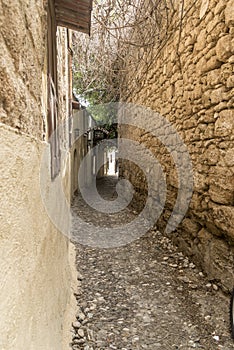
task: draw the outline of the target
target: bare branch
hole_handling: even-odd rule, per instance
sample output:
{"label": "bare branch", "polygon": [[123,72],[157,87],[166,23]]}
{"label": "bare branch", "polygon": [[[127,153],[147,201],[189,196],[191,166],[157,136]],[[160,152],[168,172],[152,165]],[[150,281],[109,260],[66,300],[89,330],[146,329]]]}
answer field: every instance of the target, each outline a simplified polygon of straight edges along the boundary
{"label": "bare branch", "polygon": [[[139,77],[138,71],[143,71],[146,75],[152,65],[171,35],[169,28],[175,11],[175,0],[94,0],[93,21],[91,37],[88,38],[82,34],[74,34],[75,42],[74,50],[75,54],[74,72],[75,84],[78,93],[82,95],[86,95],[93,92],[95,97],[106,103],[108,99],[114,100],[119,98],[120,90],[125,90],[126,79],[125,78],[130,69],[134,69],[137,74],[134,74],[135,84],[140,89],[144,82]],[[176,31],[182,24],[183,17],[181,18],[180,23],[174,25]],[[182,17],[186,15],[186,11],[183,9]],[[177,1],[183,4],[184,0]],[[107,94],[102,94],[104,89]],[[101,96],[97,96],[99,91]]]}

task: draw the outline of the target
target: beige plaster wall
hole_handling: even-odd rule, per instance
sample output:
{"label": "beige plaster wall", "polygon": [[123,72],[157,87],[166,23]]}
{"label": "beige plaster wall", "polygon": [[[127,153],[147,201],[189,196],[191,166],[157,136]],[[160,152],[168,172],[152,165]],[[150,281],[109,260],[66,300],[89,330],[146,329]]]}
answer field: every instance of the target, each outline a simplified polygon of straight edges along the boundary
{"label": "beige plaster wall", "polygon": [[[182,249],[201,265],[211,279],[219,281],[225,289],[231,289],[234,282],[234,232],[233,228],[234,212],[234,141],[233,137],[234,125],[234,6],[233,0],[185,0],[184,5],[184,10],[182,14],[182,1],[168,2],[169,14],[169,25],[167,33],[161,33],[164,38],[160,47],[154,47],[154,58],[148,66],[150,54],[146,51],[145,58],[138,65],[136,71],[132,68],[126,75],[126,87],[122,93],[123,100],[148,107],[164,116],[173,125],[187,147],[192,160],[194,179],[194,191],[188,214],[179,228],[172,236]],[[162,165],[167,175],[168,194],[166,207],[158,225],[163,230],[175,203],[178,185],[178,180],[171,156],[161,144],[154,141],[151,134],[125,128],[121,135],[138,140],[153,152]],[[141,178],[135,175],[139,173],[132,164],[123,163],[122,174],[133,182],[137,191],[138,197],[135,204],[141,206],[147,189]],[[157,128],[157,118],[145,122],[153,128]],[[171,6],[172,2],[175,6],[173,13]]]}
{"label": "beige plaster wall", "polygon": [[1,200],[0,253],[0,281],[1,285],[0,292],[0,346],[2,350],[20,349],[43,350],[61,349],[64,336],[62,332],[66,308],[71,299],[71,278],[68,255],[69,247],[68,239],[57,231],[48,217],[41,199],[39,176],[41,157],[44,148],[43,144],[27,135],[20,135],[11,128],[1,125],[0,133],[1,145],[1,179],[0,186]]}
{"label": "beige plaster wall", "polygon": [[[0,349],[5,350],[17,349],[46,350],[69,349],[70,334],[69,330],[75,311],[72,285],[75,278],[73,270],[75,265],[73,248],[65,235],[61,234],[49,217],[42,201],[40,185],[40,167],[44,150],[49,146],[41,141],[47,137],[47,29],[47,1],[41,0],[10,1],[0,0],[0,24],[1,28],[0,41],[0,80],[1,84],[0,109],[1,128],[0,133],[1,178],[0,185],[0,220]],[[67,42],[66,29],[59,28],[58,33],[58,76],[60,111],[60,120],[65,120],[69,110]],[[66,125],[61,136],[62,156],[60,178],[69,205],[70,199],[70,160]],[[62,218],[66,216],[58,200],[53,205]],[[51,164],[47,159],[47,168]]]}

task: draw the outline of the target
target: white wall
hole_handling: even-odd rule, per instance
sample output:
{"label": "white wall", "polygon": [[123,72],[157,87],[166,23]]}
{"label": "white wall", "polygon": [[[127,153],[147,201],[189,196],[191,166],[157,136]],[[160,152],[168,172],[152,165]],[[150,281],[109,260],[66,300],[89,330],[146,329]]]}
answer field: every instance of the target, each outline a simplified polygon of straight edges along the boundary
{"label": "white wall", "polygon": [[1,148],[1,173],[0,191],[1,195],[0,212],[1,217],[0,228],[0,350],[60,350],[64,339],[68,340],[68,334],[69,322],[73,319],[69,316],[68,305],[72,311],[73,300],[71,303],[71,274],[69,264],[69,243],[67,238],[58,231],[48,217],[42,202],[40,189],[39,176],[41,157],[45,145],[33,138],[23,134],[16,133],[14,129],[1,124],[0,132]]}

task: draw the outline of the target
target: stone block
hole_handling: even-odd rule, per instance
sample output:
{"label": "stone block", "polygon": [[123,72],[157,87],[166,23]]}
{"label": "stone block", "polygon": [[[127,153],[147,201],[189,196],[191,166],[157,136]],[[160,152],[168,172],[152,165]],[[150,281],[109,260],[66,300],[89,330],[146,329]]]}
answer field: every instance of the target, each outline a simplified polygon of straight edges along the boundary
{"label": "stone block", "polygon": [[228,106],[226,102],[223,101],[221,102],[217,105],[214,106],[215,118],[217,119],[219,115],[218,113],[222,111],[223,110],[229,109],[228,108]]}
{"label": "stone block", "polygon": [[205,174],[197,173],[199,172],[194,172],[194,190],[200,193],[206,192],[208,188],[208,184],[207,177]]}
{"label": "stone block", "polygon": [[209,184],[211,185],[215,185],[219,187],[220,187],[220,189],[228,190],[229,192],[233,192],[234,190],[234,174],[233,176],[228,178],[224,175],[213,174],[211,175],[210,175],[208,179],[209,179]]}
{"label": "stone block", "polygon": [[216,56],[215,44],[213,47],[208,47],[210,48],[206,47],[205,51],[204,49],[204,54],[205,54],[208,61],[211,60],[209,59]]}
{"label": "stone block", "polygon": [[226,1],[222,0],[223,1],[219,1],[216,6],[214,10],[214,15],[215,13],[216,18],[220,18],[216,15],[220,14],[225,8],[226,6]]}
{"label": "stone block", "polygon": [[234,75],[231,75],[231,76],[227,78],[226,83],[226,87],[229,88],[233,88],[234,86]]}
{"label": "stone block", "polygon": [[209,0],[202,0],[202,1],[200,9],[199,18],[202,19],[205,15],[209,7]]}
{"label": "stone block", "polygon": [[204,245],[208,245],[208,244],[213,238],[212,234],[204,228],[202,228],[198,233],[198,235],[197,235],[200,242]]}
{"label": "stone block", "polygon": [[209,189],[208,193],[210,197],[213,202],[225,205],[233,205],[234,203],[234,194],[228,190],[225,190],[221,188],[217,185],[211,185]]}
{"label": "stone block", "polygon": [[232,206],[221,205],[211,202],[209,202],[209,207],[210,213],[209,213],[211,221],[213,221],[216,226],[217,227],[223,231],[229,237],[233,240],[234,240],[234,228],[233,224],[234,220],[234,207]]}
{"label": "stone block", "polygon": [[204,71],[207,72],[212,71],[210,70],[214,70],[220,67],[221,65],[221,63],[216,56],[214,56],[210,58],[207,62],[206,67],[204,67]]}
{"label": "stone block", "polygon": [[221,239],[215,238],[211,242],[207,251],[204,267],[210,279],[214,279],[219,280],[226,291],[230,291],[233,287],[234,273],[234,268],[233,270],[234,262],[234,254],[233,250],[228,243]]}
{"label": "stone block", "polygon": [[185,42],[185,46],[187,47],[191,45],[193,46],[195,44],[196,40],[196,36],[195,35],[191,35],[191,33],[187,38]]}
{"label": "stone block", "polygon": [[227,62],[230,56],[231,57],[233,55],[234,51],[234,41],[231,37],[231,35],[223,35],[218,41],[216,47],[216,54],[219,61],[223,62]]}
{"label": "stone block", "polygon": [[198,62],[196,66],[197,72],[200,75],[204,74],[206,72],[206,68],[207,60],[204,58],[206,57],[202,57]]}
{"label": "stone block", "polygon": [[185,130],[193,128],[197,126],[197,119],[196,117],[192,117],[184,121],[183,125],[184,129],[187,129]]}
{"label": "stone block", "polygon": [[208,194],[209,194],[212,201],[218,203],[226,205],[234,205],[234,176],[229,177],[223,176],[219,176],[211,175],[209,178],[209,185],[210,183]]}
{"label": "stone block", "polygon": [[219,149],[214,145],[210,145],[206,151],[205,152],[204,157],[204,161],[209,165],[215,165],[219,161],[220,153]]}
{"label": "stone block", "polygon": [[229,148],[226,152],[225,157],[224,159],[227,166],[229,167],[233,167],[234,165],[234,148],[230,149]]}
{"label": "stone block", "polygon": [[222,110],[219,114],[219,116],[215,123],[215,136],[219,136],[219,137],[232,135],[233,134],[234,126],[234,110],[229,109],[231,110],[225,109],[227,110]]}
{"label": "stone block", "polygon": [[220,83],[221,82],[220,71],[219,69],[214,69],[210,71],[209,71],[207,75],[207,84],[211,86],[214,86]]}
{"label": "stone block", "polygon": [[197,41],[195,45],[195,49],[198,51],[202,51],[206,46],[206,42],[207,34],[206,29],[202,29],[199,34],[197,38]]}
{"label": "stone block", "polygon": [[[217,26],[220,21],[220,20],[219,16],[214,16],[214,18],[207,24],[206,29],[207,33],[208,33],[212,32],[215,27]],[[224,5],[223,5],[224,7],[226,6]]]}
{"label": "stone block", "polygon": [[203,75],[205,73],[215,69],[220,68],[220,67],[222,64],[218,59],[216,56],[212,56],[207,62],[206,58],[202,57],[199,61],[197,65],[197,70],[200,75]]}
{"label": "stone block", "polygon": [[199,212],[201,208],[201,196],[198,192],[194,192],[192,198],[190,205],[190,208],[194,210],[194,213],[195,211],[197,216],[197,212]]}
{"label": "stone block", "polygon": [[225,94],[225,89],[222,85],[221,87],[217,88],[212,91],[210,95],[210,99],[212,104],[216,104],[220,103],[223,99]]}
{"label": "stone block", "polygon": [[211,90],[207,90],[209,91],[205,91],[202,96],[202,103],[204,107],[210,107],[211,103],[211,97],[210,99],[211,94]]}
{"label": "stone block", "polygon": [[195,85],[195,86],[192,92],[192,97],[193,99],[197,99],[201,97],[202,95],[202,86],[199,84]]}
{"label": "stone block", "polygon": [[[218,164],[214,167],[209,167],[209,176],[213,178],[221,177],[229,178],[233,175],[233,171],[227,167],[223,166],[219,166]],[[206,169],[207,174],[208,173],[208,169]]]}
{"label": "stone block", "polygon": [[221,82],[225,85],[228,78],[232,75],[233,71],[233,65],[230,63],[225,63],[224,65],[223,63],[220,69],[220,78]]}
{"label": "stone block", "polygon": [[223,236],[222,231],[217,228],[214,224],[213,222],[206,221],[206,224],[205,225],[207,230],[212,233],[212,235],[219,237],[222,237]]}
{"label": "stone block", "polygon": [[226,6],[225,13],[225,24],[229,27],[234,26],[234,0],[229,0]]}
{"label": "stone block", "polygon": [[[228,60],[229,63],[234,64],[234,55],[232,55]],[[234,28],[234,27],[233,26],[233,28]],[[233,32],[233,34],[234,34],[234,33]]]}
{"label": "stone block", "polygon": [[202,114],[199,118],[199,123],[204,123],[208,124],[210,123],[214,123],[215,119],[214,117],[214,113],[213,110],[209,110],[205,111],[205,114]]}
{"label": "stone block", "polygon": [[206,126],[206,127],[202,135],[201,139],[204,140],[209,140],[214,138],[214,124],[209,124],[207,125]]}
{"label": "stone block", "polygon": [[217,42],[223,35],[227,33],[227,28],[223,20],[221,18],[220,21],[213,29],[210,33],[211,36],[214,43],[218,43]]}

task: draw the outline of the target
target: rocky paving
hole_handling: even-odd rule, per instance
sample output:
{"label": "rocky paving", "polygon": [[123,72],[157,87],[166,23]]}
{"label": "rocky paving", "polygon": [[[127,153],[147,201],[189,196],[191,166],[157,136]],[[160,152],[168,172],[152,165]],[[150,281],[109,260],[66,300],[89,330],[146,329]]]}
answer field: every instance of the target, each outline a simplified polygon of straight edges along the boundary
{"label": "rocky paving", "polygon": [[[108,249],[94,248],[76,243],[77,255],[77,291],[75,295],[77,300],[77,310],[72,329],[71,346],[73,350],[123,350],[144,349],[153,350],[186,349],[229,350],[234,349],[234,343],[231,339],[229,325],[229,296],[224,294],[217,284],[210,280],[185,256],[174,246],[169,238],[155,230],[151,230],[142,237],[125,246]],[[110,215],[101,214],[90,208],[79,195],[75,199],[73,205],[73,215],[77,215],[96,225],[110,226],[123,220],[123,214],[129,220],[137,215],[128,207],[119,219],[118,214]],[[111,200],[115,197],[116,178],[106,178],[99,181],[99,190],[103,198]]]}

